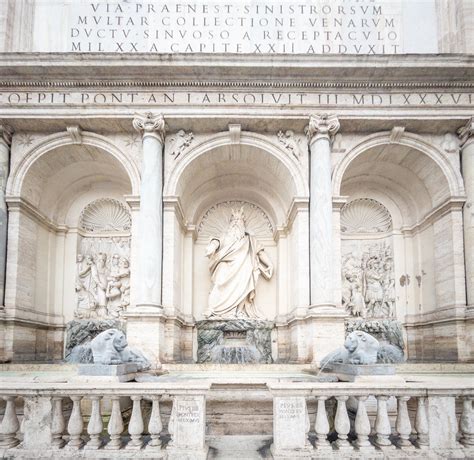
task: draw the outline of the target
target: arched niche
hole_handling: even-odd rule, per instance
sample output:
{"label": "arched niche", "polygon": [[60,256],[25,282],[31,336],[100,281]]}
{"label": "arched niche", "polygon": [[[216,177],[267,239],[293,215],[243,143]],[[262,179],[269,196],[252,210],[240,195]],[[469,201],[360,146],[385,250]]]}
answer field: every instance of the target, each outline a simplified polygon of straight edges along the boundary
{"label": "arched niche", "polygon": [[[368,137],[348,152],[333,173],[333,191],[347,197],[349,204],[358,199],[375,200],[386,208],[392,219],[392,228],[389,232],[393,247],[396,317],[407,325],[414,325],[412,343],[423,343],[423,324],[436,313],[441,311],[447,317],[465,303],[462,237],[462,208],[464,190],[461,177],[442,152],[418,136],[411,134],[404,134],[399,141],[391,143],[389,133],[380,133]],[[414,346],[408,353],[414,357]]]}
{"label": "arched niche", "polygon": [[11,247],[8,253],[7,270],[8,274],[6,304],[18,318],[33,316],[39,323],[53,327],[62,327],[65,321],[72,319],[75,306],[76,255],[81,233],[79,227],[80,213],[89,202],[106,197],[124,202],[124,196],[139,192],[139,173],[134,163],[116,146],[105,137],[92,133],[83,132],[79,143],[67,133],[57,133],[41,139],[33,144],[28,152],[23,153],[20,160],[13,166],[7,187],[7,200],[9,208],[9,235]]}
{"label": "arched niche", "polygon": [[[164,196],[165,204],[164,223],[165,233],[163,281],[164,288],[163,296],[165,307],[177,308],[190,318],[200,319],[206,309],[207,297],[210,286],[210,276],[204,251],[208,241],[202,232],[203,221],[216,209],[222,209],[224,203],[240,203],[248,209],[258,209],[264,216],[272,230],[260,238],[276,267],[274,277],[267,283],[261,279],[257,288],[258,301],[265,311],[265,316],[272,321],[276,316],[286,314],[296,305],[308,304],[308,263],[304,256],[292,258],[297,252],[298,245],[307,244],[307,205],[295,205],[308,199],[308,185],[302,168],[298,161],[265,136],[242,131],[237,144],[229,133],[219,133],[197,144],[183,155],[171,165],[169,175],[165,179]],[[227,225],[225,213],[220,216],[220,231]],[[166,286],[171,287],[168,292]]]}

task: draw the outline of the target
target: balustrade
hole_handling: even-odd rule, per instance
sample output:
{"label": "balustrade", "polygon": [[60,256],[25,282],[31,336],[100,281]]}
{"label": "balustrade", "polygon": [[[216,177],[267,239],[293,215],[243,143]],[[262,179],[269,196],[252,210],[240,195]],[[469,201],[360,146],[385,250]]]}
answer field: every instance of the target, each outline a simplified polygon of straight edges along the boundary
{"label": "balustrade", "polygon": [[[440,421],[434,406],[439,399],[460,400],[462,411],[455,423],[457,431],[452,437],[459,440],[451,448],[463,449],[470,454],[474,453],[474,433],[473,388],[446,389],[424,388],[419,384],[391,389],[359,387],[355,384],[320,384],[300,383],[277,387],[269,383],[269,397],[278,397],[279,422],[274,434],[275,439],[285,436],[285,424],[292,422],[293,437],[291,442],[279,442],[281,446],[295,446],[290,448],[309,457],[314,453],[333,450],[335,455],[348,456],[351,451],[371,452],[375,450],[408,449],[433,449],[432,440],[444,434],[440,433],[430,437],[430,428]],[[202,453],[205,442],[204,429],[194,430],[195,419],[205,420],[205,405],[196,405],[196,401],[203,401],[204,395],[213,393],[206,388],[181,390],[177,393],[169,389],[158,390],[149,385],[131,383],[87,390],[70,384],[59,384],[57,388],[33,389],[34,383],[30,387],[1,389],[0,395],[6,403],[0,427],[0,448],[14,452],[26,447],[21,445],[20,421],[17,412],[22,400],[33,397],[44,397],[51,401],[51,430],[47,432],[51,449],[96,450],[143,449],[156,451],[158,458],[171,455],[170,449],[188,449],[193,446]],[[171,428],[172,442],[162,446],[160,435],[164,428],[159,404],[164,400],[173,402],[175,408]],[[314,447],[309,444],[306,406],[311,400],[317,403],[314,425],[315,438]],[[120,404],[131,400],[131,414],[125,424]],[[106,431],[102,406],[105,401],[111,408]],[[388,411],[387,403],[391,397],[396,399],[396,414]],[[328,410],[327,401],[335,400],[335,411]],[[410,419],[408,403],[417,410]],[[369,398],[376,401],[376,412],[368,402]],[[301,429],[300,436],[295,437],[294,429]],[[199,414],[188,412],[197,406]],[[278,459],[278,449],[272,453]],[[143,410],[147,402],[150,410]],[[295,415],[302,420],[294,420]]]}

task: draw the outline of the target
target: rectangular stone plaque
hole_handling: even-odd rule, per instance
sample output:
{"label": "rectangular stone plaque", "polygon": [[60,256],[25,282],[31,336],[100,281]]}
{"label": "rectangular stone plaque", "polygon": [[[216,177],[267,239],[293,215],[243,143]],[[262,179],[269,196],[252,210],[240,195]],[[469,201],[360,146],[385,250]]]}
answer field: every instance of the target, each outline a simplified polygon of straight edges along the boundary
{"label": "rectangular stone plaque", "polygon": [[225,2],[217,1],[187,2],[163,0],[146,1],[79,1],[65,0],[43,1],[30,1],[22,11],[22,22],[12,21],[6,34],[14,39],[5,42],[21,43],[20,48],[6,51],[151,53],[183,53],[316,54],[365,54],[438,53],[438,37],[436,0],[412,0],[408,1],[390,0],[313,0],[309,2],[296,2],[284,0],[241,2],[236,0]]}
{"label": "rectangular stone plaque", "polygon": [[172,420],[172,446],[176,449],[203,449],[205,444],[205,399],[204,395],[190,396],[175,396],[173,405]]}
{"label": "rectangular stone plaque", "polygon": [[307,431],[307,419],[306,402],[304,397],[286,397],[274,396],[274,447],[275,451],[284,450],[304,449],[307,445],[306,433]]}

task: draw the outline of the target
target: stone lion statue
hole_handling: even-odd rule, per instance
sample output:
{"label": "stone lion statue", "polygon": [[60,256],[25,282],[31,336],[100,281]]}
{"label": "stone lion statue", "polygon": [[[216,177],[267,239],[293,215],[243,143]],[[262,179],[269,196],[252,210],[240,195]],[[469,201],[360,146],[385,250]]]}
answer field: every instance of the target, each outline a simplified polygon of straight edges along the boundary
{"label": "stone lion statue", "polygon": [[396,346],[386,343],[381,343],[373,336],[365,332],[356,330],[348,334],[344,343],[344,347],[328,354],[321,362],[321,368],[329,363],[364,365],[378,364],[383,363],[396,363],[404,361],[403,351]]}
{"label": "stone lion statue", "polygon": [[81,350],[76,350],[72,355],[77,355],[78,359],[73,361],[84,363],[91,363],[103,365],[115,365],[127,363],[133,363],[137,364],[139,370],[144,370],[150,368],[150,363],[141,352],[130,348],[124,333],[120,330],[111,328],[104,331],[99,334],[87,344],[79,346]]}

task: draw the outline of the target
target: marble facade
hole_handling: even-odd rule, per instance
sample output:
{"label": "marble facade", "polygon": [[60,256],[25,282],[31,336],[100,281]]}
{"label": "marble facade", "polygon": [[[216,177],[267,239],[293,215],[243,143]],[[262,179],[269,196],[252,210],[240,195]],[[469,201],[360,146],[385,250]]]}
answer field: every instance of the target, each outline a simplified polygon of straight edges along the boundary
{"label": "marble facade", "polygon": [[[474,152],[473,27],[465,18],[473,15],[469,0],[456,2],[464,14],[453,14],[445,1],[415,1],[410,8],[426,12],[427,31],[416,49],[416,29],[408,20],[389,31],[375,54],[362,51],[356,55],[334,51],[337,40],[322,43],[330,49],[326,54],[283,51],[246,54],[242,51],[181,54],[165,49],[142,55],[154,43],[141,38],[130,50],[130,40],[123,39],[123,53],[114,49],[114,39],[99,37],[111,29],[91,26],[92,39],[85,40],[87,22],[100,17],[114,21],[121,13],[114,2],[96,2],[102,16],[84,1],[70,8],[58,30],[40,3],[21,1],[0,4],[0,86],[0,298],[0,357],[1,361],[62,360],[66,324],[74,319],[115,318],[124,322],[129,345],[142,350],[154,368],[166,363],[196,362],[198,352],[196,322],[204,320],[212,284],[206,254],[209,238],[223,230],[232,206],[244,208],[247,230],[256,237],[275,267],[272,277],[257,284],[254,303],[264,319],[275,324],[272,334],[272,360],[279,363],[319,363],[322,357],[344,341],[347,317],[379,321],[394,319],[402,324],[409,361],[474,361]],[[150,4],[131,2],[136,8],[128,16],[138,33],[145,33],[134,22]],[[388,2],[382,18],[389,23],[398,14]],[[32,24],[31,33],[21,35],[26,24]],[[177,11],[169,16],[181,27]],[[47,24],[59,35],[45,33]],[[239,42],[232,28],[231,44]],[[267,41],[254,43],[268,50]],[[192,50],[201,42],[192,38]],[[68,40],[57,41],[62,32]]]}

